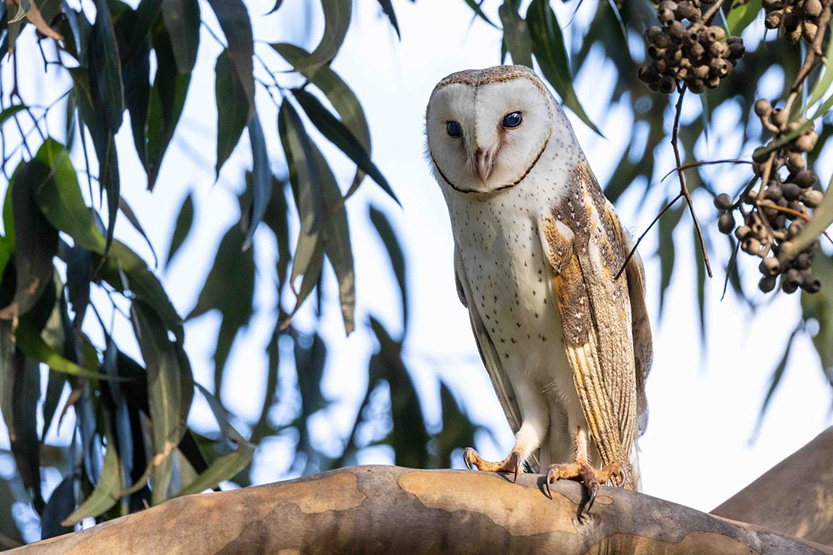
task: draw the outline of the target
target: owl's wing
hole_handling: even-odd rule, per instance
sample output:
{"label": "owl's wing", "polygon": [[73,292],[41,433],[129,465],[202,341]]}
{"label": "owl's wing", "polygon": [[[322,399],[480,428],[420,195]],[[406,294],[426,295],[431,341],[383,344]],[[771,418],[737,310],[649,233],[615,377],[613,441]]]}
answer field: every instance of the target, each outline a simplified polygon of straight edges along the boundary
{"label": "owl's wing", "polygon": [[[647,426],[648,416],[648,410],[645,389],[646,381],[652,365],[653,356],[652,335],[645,297],[645,278],[643,262],[637,250],[626,265],[625,270],[631,309],[633,345],[634,350],[637,404],[637,423],[639,437],[643,434]],[[614,224],[614,233],[618,235],[618,239],[626,246],[626,253],[630,253],[634,247],[633,240],[629,232],[622,227],[612,205],[606,200],[605,207],[608,217]]]}
{"label": "owl's wing", "polygon": [[[499,356],[480,315],[477,310],[476,303],[467,301],[471,298],[471,289],[464,270],[459,250],[455,244],[455,257],[454,261],[457,291],[463,305],[468,308],[471,323],[478,349],[500,403],[513,433],[517,432],[522,422],[521,413],[515,393],[507,374],[503,368]],[[529,458],[528,462],[533,472],[538,472],[538,462],[537,453],[533,453]]]}
{"label": "owl's wing", "polygon": [[[548,213],[542,215],[539,227],[544,250],[555,273],[553,284],[556,302],[561,316],[564,345],[578,395],[593,441],[601,456],[604,466],[617,461],[629,468],[637,432],[637,364],[634,352],[631,303],[628,272],[614,279],[628,252],[621,228],[586,163],[580,163],[572,173],[568,196]],[[613,480],[618,485],[633,488],[638,477],[634,468],[632,473],[626,473],[624,482]]]}

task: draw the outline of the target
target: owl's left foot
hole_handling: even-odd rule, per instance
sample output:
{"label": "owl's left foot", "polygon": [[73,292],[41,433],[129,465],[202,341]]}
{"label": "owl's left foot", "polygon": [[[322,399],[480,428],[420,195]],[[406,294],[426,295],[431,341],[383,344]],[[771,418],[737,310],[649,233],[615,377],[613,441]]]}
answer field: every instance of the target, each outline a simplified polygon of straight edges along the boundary
{"label": "owl's left foot", "polygon": [[545,483],[547,494],[552,497],[549,484],[561,479],[572,479],[580,481],[587,487],[589,494],[589,500],[586,507],[586,512],[589,513],[594,503],[600,484],[606,483],[614,476],[621,475],[623,471],[622,465],[617,462],[612,463],[601,469],[596,469],[584,460],[577,460],[571,463],[561,464],[554,464],[550,466],[547,472]]}
{"label": "owl's left foot", "polygon": [[514,481],[516,481],[519,471],[521,471],[522,459],[520,451],[514,449],[503,461],[497,462],[492,462],[484,460],[473,448],[466,448],[463,454],[463,458],[466,465],[469,469],[476,468],[481,471],[502,472],[514,473]]}

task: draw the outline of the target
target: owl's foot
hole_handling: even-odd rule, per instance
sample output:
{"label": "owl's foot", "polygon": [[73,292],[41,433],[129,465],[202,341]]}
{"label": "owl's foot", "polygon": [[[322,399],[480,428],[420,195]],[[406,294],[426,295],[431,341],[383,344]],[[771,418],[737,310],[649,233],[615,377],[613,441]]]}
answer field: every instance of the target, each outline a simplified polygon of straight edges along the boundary
{"label": "owl's foot", "polygon": [[554,464],[550,466],[547,472],[545,483],[547,494],[552,497],[549,484],[561,479],[574,479],[580,481],[587,487],[589,494],[589,500],[586,507],[586,512],[589,513],[595,500],[600,484],[604,484],[614,476],[621,475],[623,471],[622,465],[617,462],[612,463],[601,469],[595,469],[587,462],[583,460],[577,460],[573,462],[564,464]]}
{"label": "owl's foot", "polygon": [[522,458],[519,450],[513,450],[503,461],[497,462],[485,461],[473,448],[466,448],[463,454],[463,458],[466,465],[469,469],[476,468],[481,471],[500,472],[514,473],[514,481],[516,481],[522,465]]}

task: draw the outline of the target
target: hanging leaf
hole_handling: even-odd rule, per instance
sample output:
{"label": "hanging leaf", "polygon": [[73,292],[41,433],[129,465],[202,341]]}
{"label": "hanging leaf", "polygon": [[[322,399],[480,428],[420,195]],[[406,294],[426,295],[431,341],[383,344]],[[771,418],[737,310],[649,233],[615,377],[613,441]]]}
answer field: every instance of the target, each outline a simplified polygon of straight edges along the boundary
{"label": "hanging leaf", "polygon": [[812,340],[820,361],[822,369],[828,381],[833,385],[833,258],[820,254],[814,259],[813,266],[814,274],[822,283],[821,290],[816,294],[801,293],[802,318],[806,322],[815,320],[817,327],[817,332],[813,335]]}
{"label": "hanging leaf", "polygon": [[268,153],[264,136],[257,114],[249,121],[248,128],[252,151],[253,164],[252,175],[253,186],[252,193],[252,205],[249,217],[244,220],[246,235],[242,248],[247,251],[251,246],[254,233],[257,227],[263,219],[272,193],[272,178],[269,163]]}
{"label": "hanging leaf", "polygon": [[253,57],[254,52],[252,28],[247,9],[242,0],[208,0],[228,41],[228,50],[230,59],[235,68],[249,104],[249,116],[254,114],[254,96]]}
{"label": "hanging leaf", "polygon": [[333,266],[339,286],[339,295],[342,313],[346,334],[349,335],[354,329],[355,288],[354,262],[346,209],[343,206],[343,200],[335,178],[326,160],[316,146],[312,145],[315,161],[318,166],[321,179],[323,200],[327,214],[322,225],[322,236],[324,251]]}
{"label": "hanging leaf", "polygon": [[132,303],[131,314],[136,336],[147,367],[150,418],[152,422],[153,470],[151,474],[152,504],[156,505],[168,498],[168,489],[171,479],[173,458],[170,456],[179,444],[187,428],[186,422],[193,396],[193,380],[191,369],[180,342],[171,342],[163,322],[151,306],[137,300]]}
{"label": "hanging leaf", "polygon": [[196,61],[199,43],[201,18],[198,0],[164,0],[161,5],[165,26],[170,34],[173,52],[179,74],[190,74]]}
{"label": "hanging leaf", "polygon": [[38,328],[30,319],[22,317],[15,332],[15,337],[18,348],[30,359],[45,364],[55,371],[70,375],[95,379],[107,379],[107,376],[90,369],[84,368],[66,358],[51,348],[41,336]]}
{"label": "hanging leaf", "polygon": [[156,55],[157,67],[155,78],[151,90],[146,130],[147,140],[145,169],[148,175],[148,189],[153,190],[165,153],[177,127],[185,102],[190,83],[191,75],[179,73],[169,31],[163,26],[157,25],[152,40]]}
{"label": "hanging leaf", "polygon": [[43,540],[73,532],[72,526],[64,526],[61,524],[72,512],[75,507],[74,477],[68,477],[61,481],[55,489],[45,507],[41,520],[41,539]]}
{"label": "hanging leaf", "polygon": [[[158,15],[162,6],[163,0],[142,0],[138,5],[131,23],[126,47],[122,52],[122,63],[124,64],[132,60],[136,57],[142,56],[145,46],[149,41],[152,27],[157,20]],[[142,118],[141,122],[146,121]]]}
{"label": "hanging leaf", "polygon": [[140,222],[130,206],[124,198],[125,197],[120,197],[119,202],[119,209],[124,215],[133,227],[142,237],[150,250],[154,260],[154,265],[158,267],[158,258],[154,248],[149,238],[145,232]]}
{"label": "hanging leaf", "polygon": [[13,104],[0,112],[0,126],[2,126],[5,122],[16,114],[29,108],[23,104]]}
{"label": "hanging leaf", "polygon": [[503,38],[506,48],[512,57],[512,63],[532,68],[532,43],[527,22],[518,14],[516,9],[511,1],[504,1],[498,11],[503,27],[504,38]]}
{"label": "hanging leaf", "polygon": [[684,212],[684,205],[671,208],[659,221],[658,228],[658,251],[660,267],[660,301],[659,312],[662,316],[666,290],[670,285],[675,263],[675,255],[676,251],[673,237],[673,233]]}
{"label": "hanging leaf", "polygon": [[[828,91],[833,80],[833,54],[833,41],[828,41],[827,49],[824,58],[826,61],[821,75],[816,82],[809,97],[801,110],[802,114],[811,106],[821,99]],[[822,112],[826,115],[827,111]]]}
{"label": "hanging leaf", "polygon": [[264,15],[269,15],[276,12],[281,6],[283,2],[283,0],[276,0],[275,4],[271,10]]}
{"label": "hanging leaf", "polygon": [[300,63],[298,67],[311,68],[327,64],[333,60],[341,47],[350,24],[352,12],[352,0],[320,0],[324,17],[324,29],[321,41],[309,56]]}
{"label": "hanging leaf", "polygon": [[408,309],[409,305],[407,289],[406,274],[406,259],[400,243],[391,225],[390,221],[383,212],[372,206],[370,208],[370,218],[387,251],[391,265],[399,287],[402,306],[403,322],[403,340],[408,326]]}
{"label": "hanging leaf", "polygon": [[726,22],[728,27],[730,36],[740,36],[743,30],[747,28],[757,17],[762,11],[762,0],[750,0],[739,5],[732,5],[731,10],[726,18]]}
{"label": "hanging leaf", "polygon": [[286,158],[289,175],[301,224],[301,234],[311,235],[317,231],[319,219],[322,213],[322,201],[320,177],[313,157],[310,139],[300,118],[291,103],[285,99],[282,104],[279,112],[278,123],[279,133]]}
{"label": "hanging leaf", "polygon": [[214,355],[215,367],[215,394],[220,395],[223,374],[228,356],[234,341],[240,329],[247,326],[253,313],[253,305],[256,269],[253,250],[242,250],[245,238],[239,227],[235,225],[228,230],[221,241],[212,267],[202,288],[196,305],[187,317],[188,320],[198,317],[212,310],[219,310],[222,318]]}
{"label": "hanging leaf", "polygon": [[398,38],[401,40],[401,35],[396,16],[391,0],[378,0],[378,1],[383,12],[388,18],[392,26],[396,32]]}
{"label": "hanging leaf", "polygon": [[783,377],[795,338],[802,329],[799,327],[792,332],[789,338],[783,355],[773,372],[770,380],[770,384],[761,407],[757,421],[753,433],[753,442],[760,430],[767,409],[777,388]]}
{"label": "hanging leaf", "polygon": [[110,442],[110,447],[107,448],[101,473],[93,491],[85,501],[61,523],[62,526],[69,527],[73,526],[86,518],[100,516],[116,504],[123,489],[123,477],[121,473],[121,468],[116,450]]}
{"label": "hanging leaf", "polygon": [[576,95],[573,85],[567,53],[561,29],[554,13],[546,0],[532,0],[527,11],[526,17],[532,42],[532,50],[546,79],[550,82],[561,97],[564,104],[568,107],[589,127],[599,135],[601,133],[585,112]]}
{"label": "hanging leaf", "polygon": [[218,56],[215,68],[215,95],[217,106],[218,121],[217,128],[217,159],[215,167],[215,173],[218,177],[220,170],[238,143],[249,119],[250,107],[249,101],[238,74],[232,63],[228,49],[226,49]]}
{"label": "hanging leaf", "polygon": [[329,111],[321,103],[315,96],[303,89],[292,89],[293,94],[309,118],[322,134],[350,158],[360,169],[366,173],[401,206],[398,199],[385,178],[370,158],[369,154],[359,143],[350,130]]}
{"label": "hanging leaf", "polygon": [[35,159],[28,163],[22,162],[13,175],[9,186],[11,190],[11,206],[14,220],[16,287],[14,298],[11,304],[0,311],[0,318],[12,318],[31,309],[44,290],[51,282],[53,271],[52,259],[57,254],[58,233],[40,211],[35,200],[36,191],[48,178],[51,169],[39,160]]}
{"label": "hanging leaf", "polygon": [[159,4],[160,0],[146,0],[141,2],[137,11],[126,10],[118,26],[117,34],[125,36],[120,42],[120,50],[124,44],[125,55],[122,59],[122,76],[124,91],[125,107],[129,113],[132,133],[137,154],[144,167],[147,163],[146,148],[147,147],[146,124],[150,98],[150,67],[151,45],[149,34],[149,27],[143,29],[139,19],[146,15],[144,6],[155,3]]}
{"label": "hanging leaf", "polygon": [[193,224],[194,214],[193,195],[189,192],[180,209],[172,236],[167,258],[166,265],[169,264],[187,237]]}
{"label": "hanging leaf", "polygon": [[485,14],[482,10],[481,6],[484,0],[476,1],[478,0],[465,0],[466,4],[471,8],[473,12],[485,22],[493,27],[498,28]]}
{"label": "hanging leaf", "polygon": [[102,111],[109,131],[114,134],[119,130],[123,119],[124,103],[124,91],[121,73],[121,65],[118,48],[107,1],[103,0],[96,0],[96,18],[91,30],[90,39],[90,82],[97,107]]}

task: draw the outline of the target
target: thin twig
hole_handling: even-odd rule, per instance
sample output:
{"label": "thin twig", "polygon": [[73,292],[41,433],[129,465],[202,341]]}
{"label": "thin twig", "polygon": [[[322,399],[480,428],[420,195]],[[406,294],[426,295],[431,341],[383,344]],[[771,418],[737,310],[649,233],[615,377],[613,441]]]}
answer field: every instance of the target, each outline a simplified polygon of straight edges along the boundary
{"label": "thin twig", "polygon": [[631,249],[621,267],[614,278],[618,279],[627,266],[628,263],[636,252],[639,245],[651,229],[659,220],[683,195],[682,193],[678,193],[655,217],[649,225],[638,238],[637,240]]}
{"label": "thin twig", "polygon": [[[735,165],[746,164],[750,165],[754,163],[750,160],[732,159],[721,159],[723,160],[703,161],[694,162],[680,166],[681,171],[697,167],[721,164],[731,164]],[[676,167],[669,172],[659,181],[662,182],[677,171]]]}
{"label": "thin twig", "polygon": [[675,155],[677,170],[680,182],[680,193],[685,199],[693,220],[703,256],[703,261],[705,265],[709,278],[713,277],[712,269],[710,264],[702,230],[694,208],[690,193],[687,187],[680,154],[678,144],[678,138],[679,126],[684,96],[687,89],[686,84],[683,84],[680,90],[678,102],[677,102],[671,142]]}

